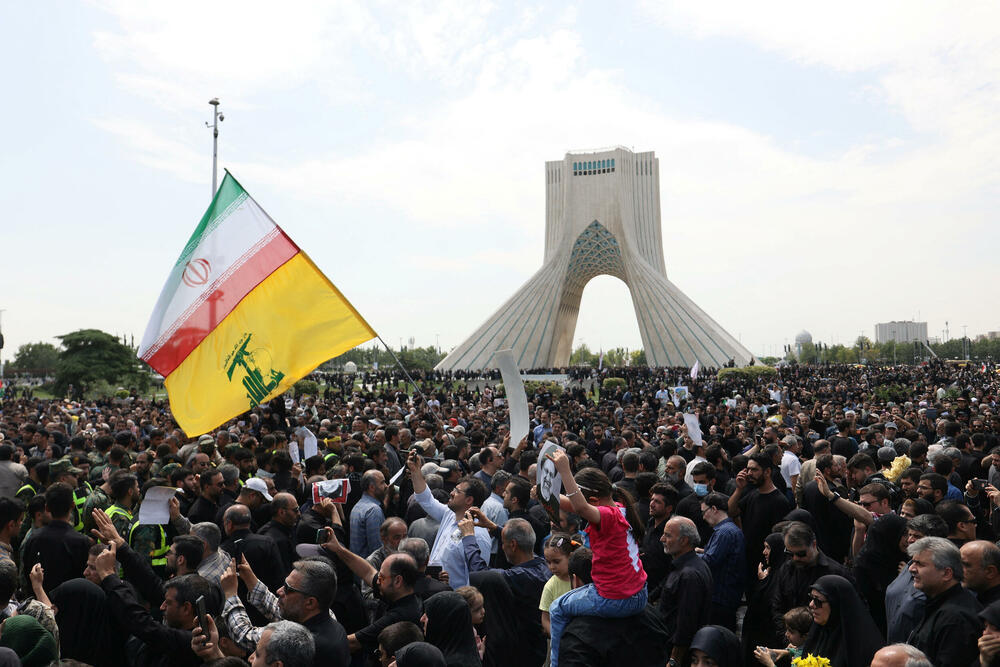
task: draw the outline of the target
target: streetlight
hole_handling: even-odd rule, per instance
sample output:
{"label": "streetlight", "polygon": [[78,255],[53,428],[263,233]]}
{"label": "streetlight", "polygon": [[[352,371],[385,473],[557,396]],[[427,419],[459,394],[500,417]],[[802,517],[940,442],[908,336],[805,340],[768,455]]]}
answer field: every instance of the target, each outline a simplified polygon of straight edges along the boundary
{"label": "streetlight", "polygon": [[218,124],[224,120],[224,114],[220,112],[218,107],[220,103],[218,98],[212,98],[208,103],[213,106],[213,122],[210,126],[206,121],[205,126],[213,128],[213,153],[212,176],[212,197],[214,197],[217,191],[217,148],[219,131],[218,130]]}
{"label": "streetlight", "polygon": [[4,340],[2,330],[2,316],[6,309],[0,309],[0,391],[3,387],[4,373],[4,367],[2,357],[2,350],[4,346]]}

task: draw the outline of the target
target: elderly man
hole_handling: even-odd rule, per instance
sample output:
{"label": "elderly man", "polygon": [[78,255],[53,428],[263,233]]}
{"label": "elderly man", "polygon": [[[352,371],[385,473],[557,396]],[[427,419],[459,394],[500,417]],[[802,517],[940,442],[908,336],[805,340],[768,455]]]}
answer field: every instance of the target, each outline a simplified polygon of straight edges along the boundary
{"label": "elderly man", "polygon": [[923,652],[911,645],[898,643],[883,647],[873,657],[870,667],[934,667]]}
{"label": "elderly man", "polygon": [[912,559],[909,567],[915,587],[928,597],[923,619],[911,634],[907,642],[924,652],[933,664],[943,667],[971,665],[978,655],[977,640],[982,630],[982,622],[977,615],[981,608],[973,593],[961,586],[963,571],[959,548],[946,539],[938,537],[924,537],[908,547],[908,552]]}
{"label": "elderly man", "polygon": [[[886,624],[886,636],[890,643],[905,642],[923,616],[927,596],[913,586],[913,578],[908,563],[887,588],[885,598]],[[943,519],[934,514],[925,514],[907,520],[907,546],[925,537],[945,537],[947,533],[947,526]]]}
{"label": "elderly man", "polygon": [[350,516],[350,550],[362,558],[366,558],[381,546],[379,535],[380,527],[385,520],[385,516],[382,504],[387,488],[383,474],[377,470],[369,470],[362,475],[361,482],[362,495],[351,511]]}
{"label": "elderly man", "polygon": [[249,660],[251,667],[290,667],[294,665],[307,665],[314,662],[316,653],[315,642],[311,633],[304,626],[291,621],[283,620],[271,623],[265,627]]}
{"label": "elderly man", "polygon": [[667,554],[672,557],[671,569],[664,582],[659,608],[670,639],[670,666],[685,664],[686,656],[692,638],[699,628],[710,623],[711,605],[707,603],[712,599],[713,585],[712,575],[708,564],[696,554],[695,549],[700,545],[700,537],[694,522],[685,517],[675,516],[666,522],[661,540]]}
{"label": "elderly man", "polygon": [[[517,518],[509,519],[502,528],[493,524],[479,509],[472,509],[458,524],[471,581],[483,593],[486,606],[487,634],[498,638],[493,642],[487,642],[487,662],[499,665],[541,664],[544,659],[546,643],[542,628],[538,603],[545,584],[551,575],[544,559],[534,553],[535,532],[528,521]],[[475,525],[486,526],[487,532],[500,535],[501,549],[511,566],[506,569],[489,569],[486,562],[487,552],[482,550],[477,531],[482,529]]]}
{"label": "elderly man", "polygon": [[[379,531],[381,546],[370,554],[366,559],[377,571],[385,560],[389,555],[397,552],[401,541],[407,537],[407,526],[404,520],[398,517],[391,517],[383,521]],[[362,581],[362,594],[367,599],[373,599],[372,588]]]}
{"label": "elderly man", "polygon": [[980,604],[985,607],[1000,599],[1000,547],[991,542],[982,540],[968,542],[961,546],[960,552],[964,575],[963,586],[975,593]]}

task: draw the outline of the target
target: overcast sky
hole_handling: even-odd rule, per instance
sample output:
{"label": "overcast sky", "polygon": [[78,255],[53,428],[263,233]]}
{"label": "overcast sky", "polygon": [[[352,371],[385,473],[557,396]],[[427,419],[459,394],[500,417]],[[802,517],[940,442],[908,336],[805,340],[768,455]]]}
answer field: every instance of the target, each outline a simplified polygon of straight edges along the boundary
{"label": "overcast sky", "polygon": [[[842,2],[825,5],[795,2],[584,3],[573,9],[504,2],[138,2],[4,3],[0,11],[0,55],[5,63],[0,165],[0,306],[8,360],[18,346],[89,326],[140,338],[164,280],[211,198],[210,97],[223,101],[219,159],[355,305],[390,345],[409,340],[448,349],[462,341],[542,264],[544,222],[544,163],[573,150],[617,145],[656,151],[660,165],[664,250],[669,278],[756,354],[773,354],[805,327],[820,341],[848,343],[879,321],[919,318],[938,336],[948,320],[952,336],[1000,329],[996,296],[1000,135],[1000,5],[993,3]],[[614,277],[599,277],[585,290],[575,341],[597,348],[642,346],[628,290]]]}

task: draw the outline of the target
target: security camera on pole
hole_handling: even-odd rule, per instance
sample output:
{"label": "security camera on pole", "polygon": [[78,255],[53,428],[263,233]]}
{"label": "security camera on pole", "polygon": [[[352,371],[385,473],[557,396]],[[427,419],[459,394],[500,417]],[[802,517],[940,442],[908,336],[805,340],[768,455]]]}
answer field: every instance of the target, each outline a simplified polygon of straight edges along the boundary
{"label": "security camera on pole", "polygon": [[220,103],[218,98],[212,98],[208,103],[213,106],[213,124],[205,123],[207,127],[213,128],[213,154],[212,177],[212,197],[214,197],[217,191],[217,150],[219,133],[218,128],[219,123],[224,121],[224,114],[219,111],[219,105]]}

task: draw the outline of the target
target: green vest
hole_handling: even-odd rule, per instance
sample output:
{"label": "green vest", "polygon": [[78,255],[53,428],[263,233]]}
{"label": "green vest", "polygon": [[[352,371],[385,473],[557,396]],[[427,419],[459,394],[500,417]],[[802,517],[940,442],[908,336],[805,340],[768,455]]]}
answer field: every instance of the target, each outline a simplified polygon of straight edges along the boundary
{"label": "green vest", "polygon": [[84,533],[83,512],[87,497],[86,495],[78,495],[74,490],[73,496],[76,514],[76,521],[74,528],[77,532]]}
{"label": "green vest", "polygon": [[[166,540],[166,533],[163,526],[157,526],[160,534],[160,539],[157,547],[149,551],[149,555],[151,559],[151,566],[155,567],[160,566],[166,566],[167,562],[166,555],[169,550],[169,546]],[[130,546],[133,545],[133,535],[136,527],[140,525],[137,520],[132,526],[130,530],[128,539]]]}
{"label": "green vest", "polygon": [[133,518],[132,513],[127,510],[116,504],[112,504],[106,511],[106,513],[111,520],[116,516],[125,516],[130,523]]}

